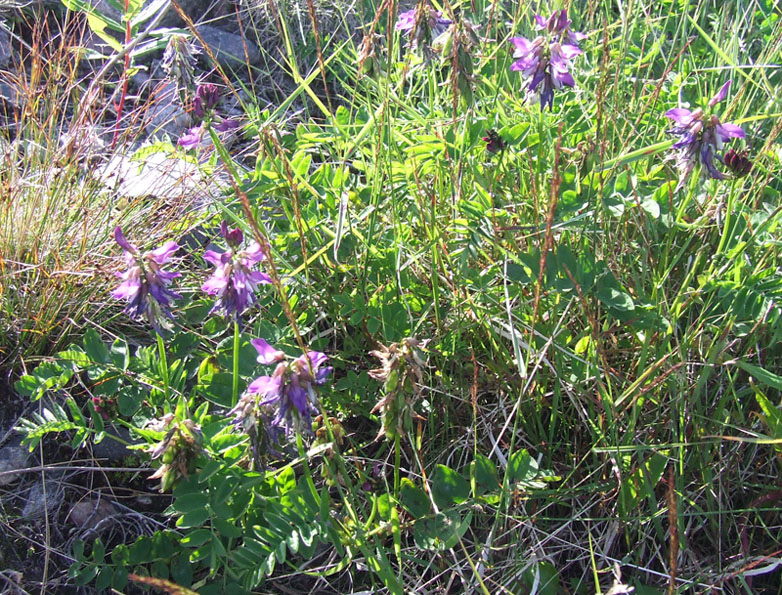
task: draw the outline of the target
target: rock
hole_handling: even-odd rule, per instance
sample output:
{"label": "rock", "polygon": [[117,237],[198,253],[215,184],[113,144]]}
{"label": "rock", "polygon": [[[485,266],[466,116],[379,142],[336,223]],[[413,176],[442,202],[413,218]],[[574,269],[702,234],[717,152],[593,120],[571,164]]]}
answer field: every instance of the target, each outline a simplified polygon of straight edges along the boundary
{"label": "rock", "polygon": [[12,55],[11,37],[9,32],[0,22],[0,68],[4,68],[8,66],[11,61]]}
{"label": "rock", "polygon": [[[222,67],[229,69],[235,69],[243,66],[260,64],[262,58],[260,50],[256,44],[238,34],[229,32],[210,25],[198,25],[197,30],[204,42],[211,50]],[[195,45],[201,50],[200,59],[208,61],[209,57],[198,41],[194,40]]]}
{"label": "rock", "polygon": [[97,459],[104,459],[110,462],[118,462],[130,456],[138,459],[138,451],[129,450],[127,446],[109,436],[109,434],[113,434],[122,440],[129,443],[132,442],[129,430],[123,427],[117,428],[107,426],[105,429],[106,436],[98,443],[93,445],[93,456]]}
{"label": "rock", "polygon": [[62,472],[47,472],[42,480],[40,480],[31,487],[24,507],[21,514],[22,518],[30,520],[42,519],[47,513],[50,517],[55,516],[64,499],[64,492],[61,480],[63,475]]}
{"label": "rock", "polygon": [[117,509],[107,498],[89,498],[73,504],[69,512],[67,518],[68,522],[79,528],[94,527],[104,520],[119,513]]}
{"label": "rock", "polygon": [[216,198],[222,194],[223,187],[217,184],[214,178],[206,179],[196,164],[170,155],[162,151],[145,154],[142,147],[142,156],[137,158],[132,155],[115,154],[107,165],[98,171],[98,176],[111,191],[121,199],[151,197],[170,199],[187,198],[191,203],[198,204],[199,200]]}
{"label": "rock", "polygon": [[[179,5],[187,16],[194,22],[200,20],[209,4],[201,0],[178,0]],[[99,13],[117,22],[121,22],[122,14],[120,11],[113,7],[105,0],[90,0],[90,4],[94,6]],[[157,27],[182,27],[184,23],[173,6],[170,6]],[[142,29],[156,17],[152,16],[150,20],[140,25]]]}
{"label": "rock", "polygon": [[185,111],[180,103],[176,87],[172,82],[160,82],[150,97],[151,106],[149,112],[149,119],[145,131],[149,137],[163,132],[175,140],[188,129],[192,123],[191,117]]}
{"label": "rock", "polygon": [[26,469],[29,465],[31,458],[31,454],[28,448],[17,444],[8,444],[0,449],[0,486],[7,486],[16,481],[21,477],[22,473],[8,473],[13,471]]}

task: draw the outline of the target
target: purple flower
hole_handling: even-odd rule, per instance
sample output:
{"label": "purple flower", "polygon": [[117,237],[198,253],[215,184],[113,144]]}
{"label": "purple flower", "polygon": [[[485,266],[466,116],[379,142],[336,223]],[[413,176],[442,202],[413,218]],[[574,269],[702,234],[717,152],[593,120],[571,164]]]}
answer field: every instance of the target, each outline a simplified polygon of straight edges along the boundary
{"label": "purple flower", "polygon": [[[727,177],[715,166],[715,157],[722,162],[722,158],[718,153],[731,138],[745,138],[744,132],[739,126],[728,123],[721,123],[718,116],[713,114],[706,117],[703,110],[699,108],[693,111],[685,108],[674,108],[666,111],[665,116],[674,122],[675,126],[666,132],[680,138],[672,146],[675,152],[675,161],[680,173],[680,187],[686,182],[698,161],[713,179],[723,179]],[[727,81],[709,102],[709,107],[713,107],[727,97],[730,81]]]}
{"label": "purple flower", "polygon": [[281,350],[277,350],[262,338],[251,340],[251,343],[258,353],[257,361],[262,364],[269,365],[280,361],[285,358],[285,354]]}
{"label": "purple flower", "polygon": [[238,120],[223,117],[217,113],[216,108],[219,101],[219,91],[217,86],[210,83],[198,85],[193,103],[193,114],[198,120],[202,120],[199,126],[191,128],[179,138],[178,145],[187,150],[197,148],[201,143],[210,126],[219,132],[226,132],[237,128],[240,124]]}
{"label": "purple flower", "polygon": [[428,48],[432,41],[445,32],[452,23],[451,20],[443,18],[441,12],[434,10],[428,2],[423,2],[416,8],[400,13],[395,27],[396,31],[401,31],[410,38],[409,44],[412,49],[416,49],[420,44]]}
{"label": "purple flower", "polygon": [[204,260],[214,264],[216,268],[213,274],[201,287],[208,295],[219,296],[209,314],[220,311],[227,317],[233,315],[238,320],[247,308],[256,301],[255,293],[259,285],[271,283],[269,276],[259,270],[251,270],[252,265],[265,259],[260,245],[256,241],[243,251],[237,249],[244,239],[240,229],[229,230],[224,220],[221,225],[221,234],[230,248],[223,253],[207,250],[203,256]]}
{"label": "purple flower", "polygon": [[[248,423],[255,424],[259,415],[272,416],[269,424],[271,428],[284,428],[286,433],[290,434],[298,429],[311,432],[312,414],[317,412],[317,396],[313,387],[324,384],[332,368],[322,366],[328,359],[324,353],[312,351],[291,361],[278,361],[284,358],[284,354],[274,349],[262,339],[252,341],[259,353],[259,362],[268,363],[279,362],[271,376],[262,376],[255,379],[249,386],[237,405],[230,413],[236,417],[235,423],[243,425],[246,430]],[[269,358],[271,352],[276,354]]]}
{"label": "purple flower", "polygon": [[493,154],[502,151],[507,145],[497,131],[493,129],[488,129],[486,135],[482,139],[486,144],[486,151]]}
{"label": "purple flower", "polygon": [[514,37],[509,40],[514,46],[514,56],[515,60],[511,66],[512,71],[520,72],[527,82],[525,90],[527,100],[540,102],[541,110],[547,106],[553,110],[554,89],[575,86],[575,81],[569,71],[572,59],[581,54],[582,50],[578,46],[578,42],[585,38],[585,34],[571,31],[569,27],[571,22],[567,17],[566,10],[553,13],[547,20],[540,15],[535,15],[536,29],[544,33],[531,41],[523,37]]}
{"label": "purple flower", "polygon": [[752,168],[752,163],[748,156],[747,151],[737,151],[734,149],[730,149],[724,156],[723,161],[736,177],[743,177],[749,174]]}
{"label": "purple flower", "polygon": [[226,132],[230,130],[236,129],[240,125],[238,120],[225,118],[227,119],[221,119],[214,127],[216,131],[222,132]]}
{"label": "purple flower", "polygon": [[142,254],[136,247],[127,241],[120,227],[116,226],[114,234],[115,240],[123,249],[128,270],[117,274],[123,281],[111,294],[116,299],[128,300],[124,311],[134,320],[144,316],[158,333],[164,317],[173,318],[170,309],[170,299],[181,299],[181,295],[169,289],[168,286],[173,279],[181,275],[177,273],[165,271],[161,268],[179,248],[176,242],[170,241],[159,248]]}
{"label": "purple flower", "polygon": [[216,85],[209,83],[199,85],[196,92],[196,96],[193,101],[193,111],[198,118],[203,118],[212,113],[219,100],[219,91]]}
{"label": "purple flower", "polygon": [[178,140],[178,145],[187,150],[197,148],[200,144],[204,133],[204,129],[203,125],[199,125],[199,126],[189,129],[188,132],[181,136]]}

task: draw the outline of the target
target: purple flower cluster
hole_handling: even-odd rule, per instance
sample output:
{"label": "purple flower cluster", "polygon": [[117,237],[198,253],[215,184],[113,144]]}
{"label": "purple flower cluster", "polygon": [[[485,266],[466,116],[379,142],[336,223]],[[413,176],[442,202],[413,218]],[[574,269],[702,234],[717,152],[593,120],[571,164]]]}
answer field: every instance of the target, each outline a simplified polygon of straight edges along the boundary
{"label": "purple flower cluster", "polygon": [[[664,114],[676,124],[667,132],[680,138],[674,145],[676,165],[680,173],[680,187],[688,179],[697,162],[701,163],[711,177],[715,179],[725,179],[725,175],[717,169],[714,161],[715,157],[722,162],[722,157],[717,153],[723,149],[724,143],[733,138],[745,138],[745,133],[737,124],[721,123],[717,115],[706,116],[701,108],[692,111],[685,108],[673,108]],[[727,81],[709,102],[709,107],[712,108],[726,98],[731,81]]]}
{"label": "purple flower cluster", "polygon": [[127,241],[120,227],[116,226],[114,234],[115,240],[124,251],[125,259],[129,268],[126,272],[117,274],[123,281],[111,294],[115,299],[128,300],[124,311],[132,318],[137,319],[144,316],[158,333],[164,318],[173,318],[170,309],[170,299],[181,299],[181,295],[169,289],[168,286],[173,279],[179,277],[179,273],[165,271],[161,268],[179,248],[177,242],[169,241],[156,250],[140,253],[137,247]]}
{"label": "purple flower cluster", "polygon": [[560,89],[564,86],[575,87],[575,82],[570,72],[571,60],[582,53],[577,43],[586,37],[583,33],[570,31],[571,22],[568,18],[566,9],[554,13],[547,19],[539,15],[535,15],[536,29],[542,33],[531,41],[523,37],[514,37],[509,40],[515,47],[514,56],[515,60],[511,66],[511,70],[520,72],[528,82],[526,86],[526,98],[531,101],[539,100],[542,111],[548,105],[549,109],[553,109],[554,88]]}
{"label": "purple flower cluster", "polygon": [[242,231],[238,228],[230,230],[224,220],[220,229],[229,249],[222,253],[211,250],[205,252],[203,258],[216,266],[214,273],[202,286],[202,290],[211,295],[218,297],[210,313],[221,312],[227,317],[232,315],[238,320],[247,308],[256,301],[255,293],[259,285],[271,283],[270,277],[259,270],[251,270],[251,266],[264,260],[262,248],[257,242],[253,242],[244,250],[238,249],[244,239]]}
{"label": "purple flower cluster", "polygon": [[322,367],[328,358],[321,352],[312,351],[295,359],[286,361],[285,354],[271,346],[263,339],[256,339],[251,342],[258,352],[257,362],[266,365],[277,364],[272,376],[259,376],[250,385],[230,414],[235,417],[235,424],[242,426],[245,431],[255,431],[259,418],[267,424],[266,433],[275,438],[284,432],[290,434],[298,429],[311,433],[312,414],[317,412],[317,396],[313,387],[324,384],[332,370],[330,366]]}
{"label": "purple flower cluster", "polygon": [[416,8],[400,13],[394,29],[402,32],[409,37],[410,48],[415,49],[421,45],[428,47],[432,41],[445,32],[452,23],[451,20],[443,18],[441,12],[434,10],[428,2],[424,1]]}
{"label": "purple flower cluster", "polygon": [[202,121],[199,125],[190,129],[178,139],[178,144],[182,147],[189,150],[198,147],[210,126],[221,133],[237,128],[240,123],[236,120],[222,117],[217,113],[216,108],[219,101],[219,91],[216,85],[209,83],[199,85],[196,91],[196,95],[193,101],[193,114]]}

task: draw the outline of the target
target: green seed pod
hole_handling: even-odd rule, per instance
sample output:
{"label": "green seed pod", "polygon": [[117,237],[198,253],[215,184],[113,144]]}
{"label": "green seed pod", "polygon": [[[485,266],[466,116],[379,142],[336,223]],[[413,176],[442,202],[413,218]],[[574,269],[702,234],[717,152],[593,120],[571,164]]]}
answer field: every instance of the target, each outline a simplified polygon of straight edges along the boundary
{"label": "green seed pod", "polygon": [[389,372],[386,380],[384,386],[384,388],[387,394],[391,394],[397,389],[399,378],[399,371],[396,369],[394,369]]}
{"label": "green seed pod", "polygon": [[173,469],[168,469],[164,474],[161,481],[161,491],[167,491],[173,487],[176,481],[176,475]]}

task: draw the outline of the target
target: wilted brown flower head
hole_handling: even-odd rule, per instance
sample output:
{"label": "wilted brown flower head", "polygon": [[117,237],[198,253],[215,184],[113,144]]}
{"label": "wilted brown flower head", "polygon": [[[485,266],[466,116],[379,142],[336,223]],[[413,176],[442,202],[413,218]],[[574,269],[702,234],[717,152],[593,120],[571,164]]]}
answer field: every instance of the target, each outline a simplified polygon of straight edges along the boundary
{"label": "wilted brown flower head", "polygon": [[393,439],[397,436],[412,430],[412,419],[418,417],[413,408],[415,402],[422,394],[424,359],[424,344],[413,338],[407,338],[387,346],[381,345],[379,349],[369,353],[380,359],[382,367],[368,371],[371,377],[384,383],[385,395],[375,406],[371,412],[382,411],[383,426],[377,437],[385,435],[387,439]]}
{"label": "wilted brown flower head", "polygon": [[202,450],[202,438],[200,428],[191,420],[175,421],[174,414],[168,414],[150,426],[155,431],[166,431],[164,438],[158,444],[151,448],[150,452],[152,459],[161,458],[162,466],[148,479],[161,479],[160,491],[165,492],[174,486],[182,477],[186,478],[195,471],[195,460]]}

